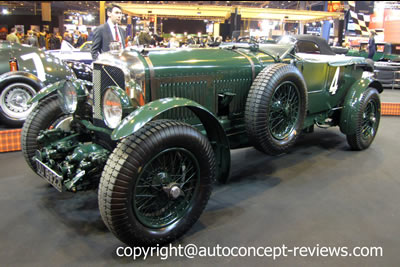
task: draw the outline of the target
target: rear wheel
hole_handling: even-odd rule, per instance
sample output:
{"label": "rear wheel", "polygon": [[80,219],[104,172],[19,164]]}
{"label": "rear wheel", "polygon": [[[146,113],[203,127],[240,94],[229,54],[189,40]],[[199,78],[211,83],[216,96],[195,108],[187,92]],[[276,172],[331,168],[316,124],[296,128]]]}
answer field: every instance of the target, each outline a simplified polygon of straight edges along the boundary
{"label": "rear wheel", "polygon": [[147,124],[136,133],[120,142],[111,155],[102,174],[99,189],[99,207],[103,220],[109,229],[123,242],[132,246],[148,246],[170,242],[184,234],[196,222],[206,205],[211,193],[211,183],[215,177],[215,160],[213,150],[207,138],[189,125],[180,122],[164,120],[159,120]]}
{"label": "rear wheel", "polygon": [[368,148],[371,144],[376,136],[379,125],[380,119],[381,105],[378,91],[374,88],[369,88],[363,95],[359,104],[356,114],[357,118],[354,126],[356,130],[355,134],[347,135],[347,139],[348,143],[353,150],[362,150]]}

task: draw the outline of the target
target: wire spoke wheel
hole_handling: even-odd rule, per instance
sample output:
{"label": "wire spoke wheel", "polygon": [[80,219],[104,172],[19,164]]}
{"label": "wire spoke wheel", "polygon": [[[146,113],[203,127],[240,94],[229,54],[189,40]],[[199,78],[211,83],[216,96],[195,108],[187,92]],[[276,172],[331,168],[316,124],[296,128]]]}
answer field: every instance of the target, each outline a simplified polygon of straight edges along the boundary
{"label": "wire spoke wheel", "polygon": [[199,218],[207,203],[212,190],[211,183],[215,178],[216,172],[215,158],[212,146],[206,137],[196,129],[186,123],[170,120],[156,120],[146,124],[132,135],[124,139],[119,143],[110,156],[100,179],[99,192],[99,206],[101,215],[107,227],[123,242],[131,246],[151,246],[164,244],[172,241],[186,233]]}
{"label": "wire spoke wheel", "polygon": [[183,216],[193,203],[193,198],[196,193],[196,189],[199,183],[200,176],[199,165],[195,157],[188,150],[181,148],[172,148],[158,154],[146,164],[138,178],[133,194],[133,203],[134,211],[140,222],[151,228],[160,228],[171,224],[178,220]]}
{"label": "wire spoke wheel", "polygon": [[265,153],[272,155],[278,155],[287,152],[295,143],[302,129],[306,115],[308,103],[307,87],[303,76],[297,67],[291,64],[277,63],[269,66],[265,68],[258,74],[251,87],[246,101],[245,114],[245,118],[246,130],[251,144],[257,149]]}
{"label": "wire spoke wheel", "polygon": [[377,129],[378,123],[377,124],[377,119],[378,113],[377,115],[378,109],[377,104],[372,98],[368,103],[364,112],[363,111],[363,115],[362,128],[361,135],[364,140],[367,140],[375,136],[375,133]]}
{"label": "wire spoke wheel", "polygon": [[269,118],[269,130],[273,137],[279,140],[282,140],[288,138],[294,130],[299,117],[300,103],[299,101],[300,97],[298,89],[293,82],[287,81],[278,86],[271,99],[271,110]]}
{"label": "wire spoke wheel", "polygon": [[381,108],[380,99],[378,91],[374,88],[368,88],[363,94],[358,103],[354,111],[356,120],[352,121],[353,125],[354,133],[346,134],[348,143],[353,150],[363,150],[369,147],[375,138],[379,127],[380,119],[380,112]]}

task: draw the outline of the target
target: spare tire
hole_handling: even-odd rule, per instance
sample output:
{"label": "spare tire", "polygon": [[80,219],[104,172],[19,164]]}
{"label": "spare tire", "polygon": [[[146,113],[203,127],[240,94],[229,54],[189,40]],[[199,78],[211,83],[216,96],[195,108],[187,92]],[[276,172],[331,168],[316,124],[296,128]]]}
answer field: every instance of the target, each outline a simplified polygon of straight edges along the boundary
{"label": "spare tire", "polygon": [[302,130],[306,114],[308,98],[307,95],[306,83],[300,71],[293,65],[278,63],[269,66],[260,72],[254,81],[251,87],[247,98],[245,112],[245,120],[246,128],[250,143],[257,149],[267,154],[274,155],[285,153],[294,144]]}

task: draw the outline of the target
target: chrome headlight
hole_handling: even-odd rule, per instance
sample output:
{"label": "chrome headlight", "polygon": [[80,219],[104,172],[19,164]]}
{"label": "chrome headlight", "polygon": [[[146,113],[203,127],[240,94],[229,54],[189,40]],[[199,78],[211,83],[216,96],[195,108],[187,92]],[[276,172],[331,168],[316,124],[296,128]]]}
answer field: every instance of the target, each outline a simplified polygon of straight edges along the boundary
{"label": "chrome headlight", "polygon": [[71,81],[67,81],[64,85],[63,87],[58,90],[59,97],[61,104],[61,108],[65,114],[71,114],[75,112],[77,108],[78,99],[77,92]]}
{"label": "chrome headlight", "polygon": [[122,105],[120,97],[116,94],[112,88],[110,88],[106,90],[106,91],[103,98],[103,110],[104,120],[107,126],[112,129],[116,128],[121,121],[122,120],[123,112]]}

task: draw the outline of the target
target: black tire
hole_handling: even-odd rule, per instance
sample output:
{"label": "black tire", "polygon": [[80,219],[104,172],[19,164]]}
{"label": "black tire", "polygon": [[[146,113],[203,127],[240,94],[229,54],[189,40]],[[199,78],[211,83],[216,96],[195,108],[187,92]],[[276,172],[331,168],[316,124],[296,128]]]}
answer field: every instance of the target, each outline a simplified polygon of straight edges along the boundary
{"label": "black tire", "polygon": [[374,88],[368,88],[363,95],[357,108],[356,113],[357,118],[354,126],[356,129],[356,134],[346,135],[348,143],[352,150],[356,150],[358,151],[363,150],[369,147],[373,141],[377,133],[380,121],[381,105],[380,99],[378,91]]}
{"label": "black tire", "polygon": [[[257,149],[265,153],[272,155],[276,155],[284,153],[293,145],[301,133],[306,115],[307,104],[308,100],[305,80],[300,72],[295,66],[281,63],[271,65],[260,72],[254,81],[251,87],[247,98],[245,110],[245,118],[246,128],[250,143]],[[280,116],[292,116],[295,111],[295,116],[288,120],[293,120],[287,126],[286,130],[279,134],[273,131],[272,127],[276,127],[273,120]],[[283,90],[289,90],[290,94],[294,94],[292,100],[288,100],[284,106],[283,101],[276,102],[276,95],[279,89],[279,94]],[[282,127],[287,122],[283,122]]]}
{"label": "black tire", "polygon": [[[157,120],[147,124],[136,133],[122,140],[110,156],[101,177],[98,196],[100,212],[105,224],[118,239],[130,246],[148,246],[168,243],[183,235],[198,219],[207,204],[212,190],[211,185],[215,178],[216,168],[214,153],[208,139],[191,126],[181,122],[166,120]],[[166,183],[178,185],[177,181],[183,182],[180,186],[185,195],[174,198],[167,194],[168,190]],[[183,183],[187,173],[173,182],[167,180],[180,175],[174,175],[169,171],[174,169],[176,174],[181,170],[187,169],[196,170],[196,174]],[[175,156],[172,164],[166,163],[168,167],[162,168],[162,164],[170,151]],[[194,156],[187,161],[179,157],[180,150],[183,150],[182,155],[190,155]],[[164,218],[162,214],[171,208],[172,213]],[[185,185],[190,181],[190,191],[185,189]],[[148,198],[141,202],[139,197]],[[179,207],[182,214],[178,215]],[[185,161],[185,167],[180,166]],[[198,164],[190,164],[198,161]],[[198,177],[194,181],[192,177]],[[156,216],[162,217],[157,220]]]}
{"label": "black tire", "polygon": [[22,151],[26,161],[32,170],[36,173],[36,167],[35,163],[32,158],[39,147],[37,140],[38,135],[41,130],[47,129],[54,125],[56,121],[65,115],[61,109],[60,104],[58,99],[58,95],[52,95],[43,99],[39,103],[28,116],[23,126],[21,136],[21,143]]}
{"label": "black tire", "polygon": [[26,83],[22,82],[15,82],[8,84],[1,89],[0,96],[0,120],[8,126],[18,128],[22,127],[25,120],[29,114],[34,108],[34,104],[30,106],[26,104],[29,99],[34,96],[37,90],[36,88]]}

